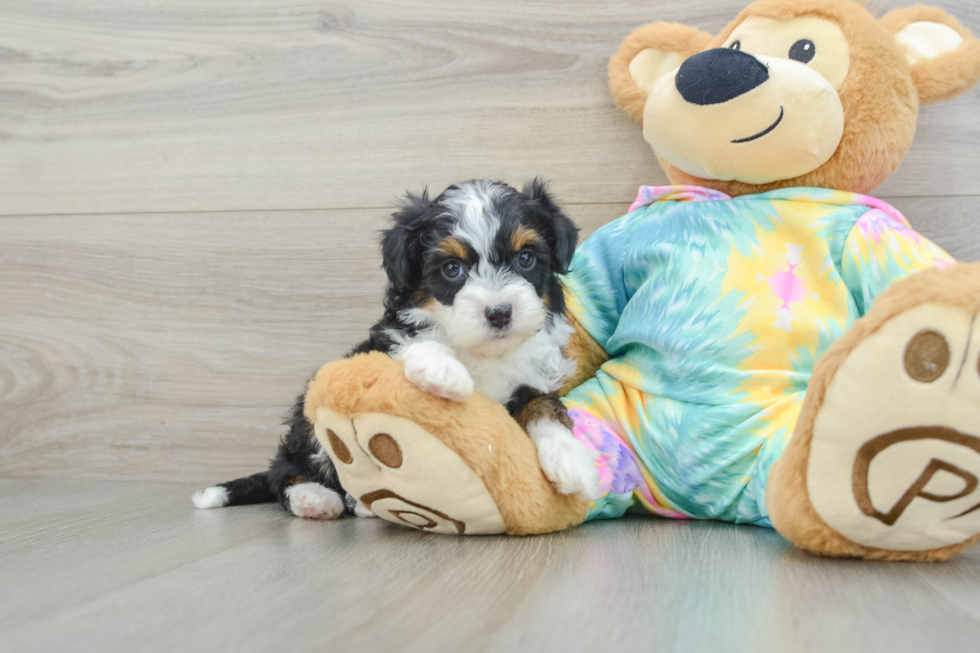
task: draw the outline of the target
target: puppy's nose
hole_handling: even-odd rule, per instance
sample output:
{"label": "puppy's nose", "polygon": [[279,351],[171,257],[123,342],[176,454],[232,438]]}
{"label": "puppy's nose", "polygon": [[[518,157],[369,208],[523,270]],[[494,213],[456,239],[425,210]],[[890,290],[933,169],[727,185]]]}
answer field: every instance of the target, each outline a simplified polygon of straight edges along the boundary
{"label": "puppy's nose", "polygon": [[723,103],[742,95],[766,82],[769,77],[767,67],[754,57],[741,51],[728,48],[715,48],[689,57],[680,67],[675,78],[676,88],[686,101],[698,105],[706,105]]}
{"label": "puppy's nose", "polygon": [[512,306],[508,304],[485,308],[485,317],[492,327],[500,329],[509,325],[512,315]]}

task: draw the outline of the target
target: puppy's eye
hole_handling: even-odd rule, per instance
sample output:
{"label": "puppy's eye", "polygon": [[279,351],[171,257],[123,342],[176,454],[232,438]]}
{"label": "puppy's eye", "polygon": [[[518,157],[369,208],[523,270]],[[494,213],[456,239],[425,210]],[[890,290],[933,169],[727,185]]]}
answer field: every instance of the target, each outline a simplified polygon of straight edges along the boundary
{"label": "puppy's eye", "polygon": [[458,261],[448,261],[442,265],[442,272],[445,277],[450,280],[458,280],[463,276],[464,270],[463,266]]}
{"label": "puppy's eye", "polygon": [[518,265],[524,269],[531,269],[536,263],[536,257],[533,252],[525,250],[518,255]]}
{"label": "puppy's eye", "polygon": [[801,39],[794,43],[789,50],[789,58],[805,64],[811,61],[815,55],[815,44],[811,41],[807,39]]}
{"label": "puppy's eye", "polygon": [[741,50],[741,44],[740,40],[736,40],[730,44],[729,49],[736,50]]}

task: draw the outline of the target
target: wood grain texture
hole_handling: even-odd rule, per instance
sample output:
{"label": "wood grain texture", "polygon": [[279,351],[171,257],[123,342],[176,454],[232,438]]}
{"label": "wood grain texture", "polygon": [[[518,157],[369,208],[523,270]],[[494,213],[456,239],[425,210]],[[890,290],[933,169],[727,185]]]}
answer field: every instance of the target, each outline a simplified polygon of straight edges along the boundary
{"label": "wood grain texture", "polygon": [[[451,651],[949,651],[972,650],[980,636],[980,549],[938,566],[876,565],[816,559],[794,551],[772,530],[631,518],[533,538],[445,538],[417,533],[372,519],[319,523],[291,518],[275,505],[195,512],[188,485],[221,481],[263,468],[281,433],[280,420],[310,373],[357,342],[379,313],[384,278],[377,265],[375,232],[400,193],[485,175],[517,183],[538,174],[548,178],[585,234],[623,213],[640,185],[666,181],[637,127],[615,109],[606,88],[605,63],[625,35],[648,20],[682,21],[717,32],[746,0],[592,2],[588,0],[342,0],[330,3],[257,0],[111,0],[88,2],[0,0],[0,477],[37,480],[0,480],[0,651]],[[980,260],[980,90],[923,111],[915,145],[900,170],[879,191],[923,232],[961,259]],[[980,6],[972,0],[936,1],[977,32]]]}
{"label": "wood grain texture", "polygon": [[864,652],[972,651],[980,634],[980,548],[947,563],[931,565],[872,564],[814,558],[797,551],[771,530],[709,522],[689,523],[639,518],[594,523],[559,534],[520,538],[486,536],[459,538],[420,533],[375,520],[349,518],[333,522],[299,520],[270,505],[195,512],[188,503],[189,488],[132,483],[0,481],[0,650],[27,653],[35,651],[240,651],[432,652],[597,651]]}
{"label": "wood grain texture", "polygon": [[[0,215],[379,207],[402,189],[475,177],[549,176],[569,202],[622,202],[641,184],[662,184],[665,179],[638,128],[614,107],[606,87],[606,62],[626,34],[649,20],[682,21],[716,32],[744,6],[744,0],[694,0],[678,3],[636,0],[598,5],[592,1],[404,0],[318,3],[200,0],[109,0],[97,3],[68,3],[63,0],[0,0]],[[980,88],[949,103],[923,109],[915,145],[901,169],[878,192],[884,196],[980,194],[980,120]],[[936,3],[980,31],[980,6],[972,0],[942,0]]]}
{"label": "wood grain texture", "polygon": [[[380,315],[384,281],[376,251],[376,231],[385,224],[385,210],[349,210],[343,211],[1,218],[0,223],[0,438],[0,477],[120,478],[215,482],[264,467],[281,433],[280,422],[309,377],[320,365],[338,358],[366,337],[368,328]],[[570,213],[589,231],[621,214],[626,205],[575,206]]]}

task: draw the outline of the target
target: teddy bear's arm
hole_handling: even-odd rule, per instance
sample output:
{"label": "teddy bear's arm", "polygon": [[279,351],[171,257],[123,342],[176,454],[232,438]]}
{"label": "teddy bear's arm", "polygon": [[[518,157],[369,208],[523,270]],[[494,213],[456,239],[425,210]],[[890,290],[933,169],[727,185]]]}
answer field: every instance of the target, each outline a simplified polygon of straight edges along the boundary
{"label": "teddy bear's arm", "polygon": [[[615,332],[624,309],[635,291],[626,281],[625,266],[629,256],[631,241],[629,232],[643,217],[628,213],[598,230],[578,247],[571,263],[569,272],[563,279],[568,317],[575,329],[569,347],[573,351],[581,347],[600,350],[605,354],[608,342]],[[591,376],[604,360],[600,361],[589,374],[579,369],[582,380]],[[576,361],[581,358],[575,354]]]}

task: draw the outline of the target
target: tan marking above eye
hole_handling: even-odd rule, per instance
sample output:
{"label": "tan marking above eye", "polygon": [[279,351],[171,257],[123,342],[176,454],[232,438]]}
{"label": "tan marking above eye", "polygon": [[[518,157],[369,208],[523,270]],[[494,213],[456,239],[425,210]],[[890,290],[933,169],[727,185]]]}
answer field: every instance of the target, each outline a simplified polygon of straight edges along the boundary
{"label": "tan marking above eye", "polygon": [[342,440],[332,430],[328,429],[327,432],[327,437],[330,445],[337,459],[346,464],[350,464],[353,462],[353,458],[348,448]]}
{"label": "tan marking above eye", "polygon": [[448,237],[439,242],[438,251],[446,256],[457,258],[463,261],[468,261],[468,251],[465,245],[460,241],[453,237]]}
{"label": "tan marking above eye", "polygon": [[372,436],[368,444],[368,447],[371,453],[383,464],[390,468],[398,468],[402,465],[403,459],[402,453],[398,444],[391,435],[384,433],[379,433]]}
{"label": "tan marking above eye", "polygon": [[906,371],[912,379],[925,383],[931,383],[941,377],[948,367],[950,360],[950,347],[945,337],[937,331],[931,330],[924,330],[919,332],[911,339],[906,347],[904,361]]}
{"label": "tan marking above eye", "polygon": [[535,231],[521,225],[513,233],[511,237],[511,243],[513,251],[518,252],[527,246],[535,243],[540,240],[540,235]]}

